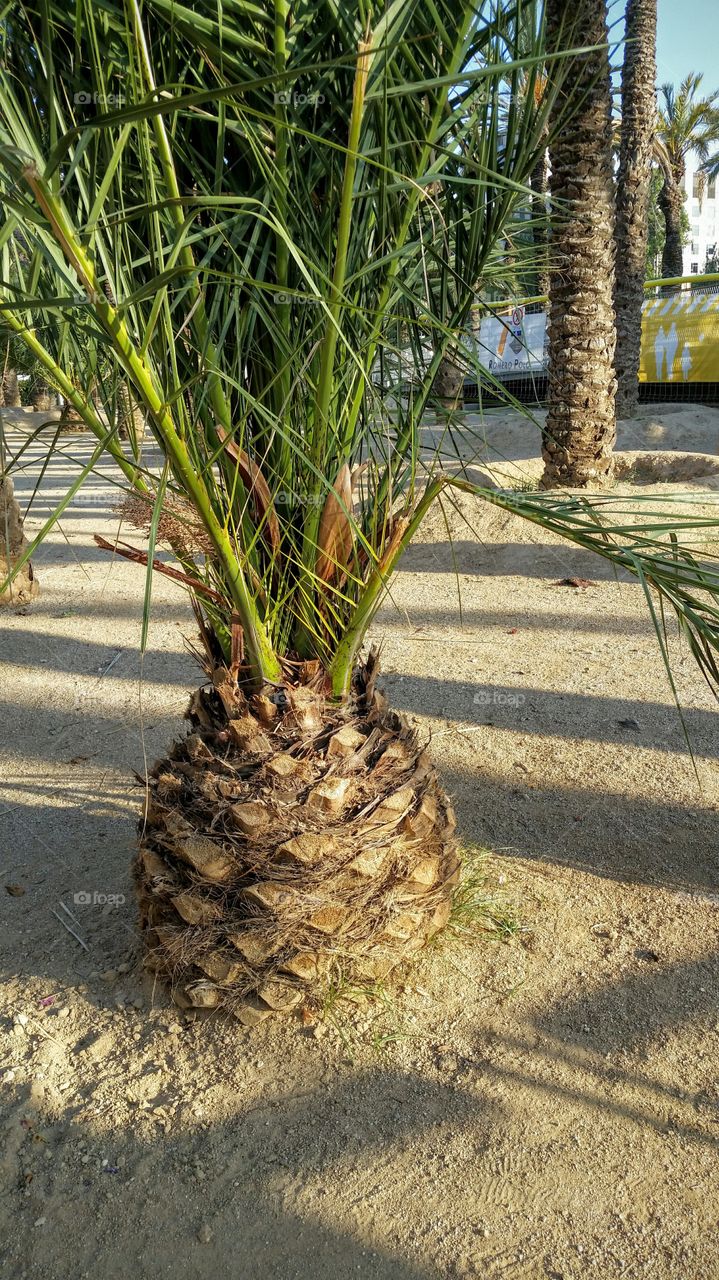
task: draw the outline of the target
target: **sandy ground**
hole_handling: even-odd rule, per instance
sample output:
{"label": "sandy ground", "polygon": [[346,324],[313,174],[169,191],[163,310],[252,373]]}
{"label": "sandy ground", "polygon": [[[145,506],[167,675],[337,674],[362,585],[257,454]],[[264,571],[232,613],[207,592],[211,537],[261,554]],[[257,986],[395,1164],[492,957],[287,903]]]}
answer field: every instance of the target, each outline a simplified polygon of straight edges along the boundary
{"label": "sandy ground", "polygon": [[[470,937],[426,958],[389,1008],[359,1009],[340,1024],[267,1023],[253,1032],[180,1014],[139,976],[128,868],[140,793],[133,778],[182,731],[181,713],[198,674],[182,643],[194,631],[188,602],[174,583],[156,580],[149,651],[139,656],[142,570],[97,551],[90,535],[114,530],[111,484],[95,481],[80,492],[35,563],[42,593],[31,609],[0,614],[2,824],[0,1274],[17,1280],[127,1277],[430,1280],[580,1280],[712,1280],[719,1275],[719,1208],[716,1192],[719,1109],[717,718],[712,699],[685,650],[675,649],[675,672],[697,765],[694,771],[640,590],[598,561],[474,500],[475,538],[450,509],[457,574],[443,519],[435,517],[404,559],[392,598],[376,622],[390,697],[433,733],[433,752],[457,806],[463,838],[494,849],[489,881],[519,905],[525,930],[509,944]],[[717,454],[719,410],[649,410],[619,435],[623,450]],[[489,450],[531,476],[537,435],[520,420],[499,413],[468,425],[486,435]],[[70,436],[47,471],[26,522],[32,531],[90,453],[84,436]],[[715,462],[706,456],[678,473],[698,499],[715,500]],[[663,460],[634,475],[639,484],[662,475],[656,492],[674,492]],[[38,476],[39,449],[15,487],[27,504]],[[584,590],[552,584],[575,574],[593,581]],[[16,416],[15,443],[26,433],[30,414]]]}

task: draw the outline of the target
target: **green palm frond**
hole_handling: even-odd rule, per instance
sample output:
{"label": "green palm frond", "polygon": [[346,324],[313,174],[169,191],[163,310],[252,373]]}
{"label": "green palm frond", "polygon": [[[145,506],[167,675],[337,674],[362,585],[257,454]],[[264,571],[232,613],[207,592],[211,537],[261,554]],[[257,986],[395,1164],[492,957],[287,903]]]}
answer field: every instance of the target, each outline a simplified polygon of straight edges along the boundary
{"label": "green palm frond", "polygon": [[[466,336],[473,304],[512,295],[525,267],[520,214],[529,207],[528,178],[554,129],[566,127],[555,98],[571,66],[571,50],[555,57],[556,73],[547,79],[541,4],[518,1],[388,0],[381,12],[336,0],[307,4],[202,0],[187,8],[167,0],[78,0],[71,12],[58,0],[30,0],[5,12],[0,80],[0,318],[28,347],[118,466],[122,481],[139,499],[150,530],[149,574],[156,542],[170,542],[210,633],[230,663],[241,626],[244,674],[257,685],[280,682],[296,661],[318,660],[337,696],[347,693],[358,649],[401,553],[431,503],[455,477],[458,423],[450,419],[429,445],[425,428],[435,374],[449,349],[481,378],[481,362]],[[672,520],[667,519],[664,551],[645,543],[640,518],[624,548],[602,530],[604,512],[565,497],[514,501],[516,510],[628,567],[676,610],[710,677],[717,632],[714,612],[697,606],[695,593],[715,590],[711,573],[695,581],[691,555],[670,575]],[[124,387],[146,415],[149,435],[137,448],[119,438],[117,404]],[[99,385],[102,406],[96,409],[90,389]]]}

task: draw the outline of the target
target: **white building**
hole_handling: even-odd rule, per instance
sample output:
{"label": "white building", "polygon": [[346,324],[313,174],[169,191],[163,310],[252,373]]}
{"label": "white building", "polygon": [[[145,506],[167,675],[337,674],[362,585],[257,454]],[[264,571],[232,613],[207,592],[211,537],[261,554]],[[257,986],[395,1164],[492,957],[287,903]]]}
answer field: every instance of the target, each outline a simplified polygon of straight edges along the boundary
{"label": "white building", "polygon": [[698,172],[695,158],[690,155],[687,159],[685,182],[686,202],[685,206],[690,226],[690,239],[683,251],[683,275],[701,274],[706,271],[707,258],[716,257],[719,238],[719,200],[717,196],[717,179],[710,180]]}

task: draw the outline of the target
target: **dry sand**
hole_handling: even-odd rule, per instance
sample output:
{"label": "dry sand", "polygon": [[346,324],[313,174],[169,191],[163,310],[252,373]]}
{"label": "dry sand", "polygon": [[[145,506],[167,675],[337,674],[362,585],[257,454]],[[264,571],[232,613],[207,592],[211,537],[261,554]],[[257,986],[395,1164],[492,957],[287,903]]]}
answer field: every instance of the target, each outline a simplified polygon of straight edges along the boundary
{"label": "dry sand", "polygon": [[[391,698],[433,733],[433,752],[456,802],[463,838],[494,849],[490,881],[519,904],[526,931],[507,945],[474,938],[427,957],[392,1007],[351,1012],[343,1031],[279,1021],[248,1033],[233,1024],[188,1019],[139,977],[128,867],[141,791],[132,778],[182,730],[181,713],[198,674],[182,643],[194,631],[188,602],[174,583],[156,580],[149,652],[139,657],[142,570],[97,551],[90,535],[115,530],[111,485],[96,481],[82,490],[35,563],[41,594],[32,608],[0,614],[2,683],[2,904],[0,1274],[16,1280],[146,1277],[305,1280],[583,1279],[712,1280],[719,1274],[719,1213],[716,1194],[719,1111],[717,719],[712,698],[687,652],[675,647],[674,668],[699,775],[694,771],[641,592],[597,560],[477,501],[463,505],[480,542],[450,508],[457,575],[443,520],[435,516],[404,560],[393,595],[374,625]],[[649,452],[714,455],[719,445],[719,411],[703,407],[661,408],[622,428],[620,446],[645,456],[634,482],[661,477],[658,494],[689,488],[698,501],[716,501],[714,457],[673,470]],[[494,413],[481,425],[492,451],[532,476],[537,434],[517,417]],[[84,436],[70,436],[50,466],[26,522],[31,532],[90,452]],[[37,480],[39,454],[34,446],[16,492],[26,504]],[[571,575],[593,580],[585,590],[552,585]],[[75,903],[77,894],[119,896],[124,900]],[[33,418],[19,414],[14,440]]]}

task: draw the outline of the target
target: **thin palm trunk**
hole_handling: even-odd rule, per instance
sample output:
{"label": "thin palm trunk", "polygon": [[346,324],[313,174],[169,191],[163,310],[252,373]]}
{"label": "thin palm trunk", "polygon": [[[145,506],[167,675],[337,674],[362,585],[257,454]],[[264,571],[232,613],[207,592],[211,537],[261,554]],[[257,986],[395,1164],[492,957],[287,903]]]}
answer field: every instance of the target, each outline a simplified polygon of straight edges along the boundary
{"label": "thin palm trunk", "polygon": [[642,306],[648,232],[648,211],[653,142],[656,113],[655,89],[657,0],[629,0],[626,13],[626,41],[622,77],[622,116],[617,194],[616,229],[617,256],[615,297],[617,338],[615,364],[617,376],[617,411],[619,416],[632,417],[637,412]]}
{"label": "thin palm trunk", "polygon": [[684,203],[683,179],[684,173],[682,164],[682,170],[675,173],[665,172],[663,185],[659,193],[659,203],[665,222],[665,240],[662,258],[662,277],[667,278],[681,276],[683,269],[683,240],[681,215]]}
{"label": "thin palm trunk", "polygon": [[[611,159],[611,88],[606,47],[577,57],[571,83],[560,91],[560,101],[570,95],[578,104],[570,127],[559,132],[550,143],[551,195],[553,200],[550,285],[548,410],[543,442],[544,488],[562,485],[583,487],[608,481],[612,472],[612,453],[616,434],[614,361],[615,327],[613,297],[614,277],[614,198]],[[547,35],[550,51],[572,42],[575,46],[607,46],[606,7],[587,0],[577,5],[568,30],[568,9],[562,0],[547,0]]]}

